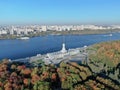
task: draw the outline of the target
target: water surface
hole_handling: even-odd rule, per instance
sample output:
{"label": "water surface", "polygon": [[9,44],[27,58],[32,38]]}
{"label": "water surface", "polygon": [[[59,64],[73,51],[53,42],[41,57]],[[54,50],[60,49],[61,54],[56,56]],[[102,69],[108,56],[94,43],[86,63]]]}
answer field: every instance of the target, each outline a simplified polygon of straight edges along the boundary
{"label": "water surface", "polygon": [[68,49],[72,48],[83,47],[85,45],[89,46],[90,45],[101,42],[117,40],[120,40],[120,33],[114,33],[112,34],[114,35],[110,36],[106,34],[101,34],[85,35],[64,35],[66,36],[58,35],[52,35],[42,36],[31,38],[28,40],[0,40],[0,59],[6,58],[15,59],[28,57],[33,56],[40,53],[40,54],[51,53],[49,52],[59,51],[62,47],[63,40],[65,42],[67,50]]}

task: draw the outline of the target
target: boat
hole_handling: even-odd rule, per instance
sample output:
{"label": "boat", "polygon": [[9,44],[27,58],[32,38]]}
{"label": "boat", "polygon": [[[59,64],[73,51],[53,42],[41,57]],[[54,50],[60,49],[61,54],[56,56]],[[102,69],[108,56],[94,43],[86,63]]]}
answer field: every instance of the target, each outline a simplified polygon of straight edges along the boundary
{"label": "boat", "polygon": [[109,36],[112,36],[112,34],[109,34]]}
{"label": "boat", "polygon": [[109,35],[104,35],[106,38],[106,36],[110,36],[110,37],[114,35],[111,34],[107,34]]}
{"label": "boat", "polygon": [[31,38],[27,37],[20,37],[19,39],[23,40],[27,40]]}

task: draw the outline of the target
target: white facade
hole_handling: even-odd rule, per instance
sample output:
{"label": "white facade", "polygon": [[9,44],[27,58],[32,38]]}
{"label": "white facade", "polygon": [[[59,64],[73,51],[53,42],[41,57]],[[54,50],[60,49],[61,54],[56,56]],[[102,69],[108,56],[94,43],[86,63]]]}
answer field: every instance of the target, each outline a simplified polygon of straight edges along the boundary
{"label": "white facade", "polygon": [[45,26],[41,26],[41,31],[47,31],[47,27]]}
{"label": "white facade", "polygon": [[66,53],[67,51],[65,47],[65,43],[63,43],[62,46],[62,50],[61,51],[62,53]]}
{"label": "white facade", "polygon": [[80,50],[78,49],[72,49],[66,50],[65,48],[65,44],[63,42],[62,46],[62,50],[57,52],[52,53],[48,53],[47,56],[47,58],[52,59],[56,59],[54,60],[58,59],[63,58],[66,56],[70,56],[75,55],[80,53]]}
{"label": "white facade", "polygon": [[0,35],[6,35],[7,33],[8,32],[4,30],[0,30]]}

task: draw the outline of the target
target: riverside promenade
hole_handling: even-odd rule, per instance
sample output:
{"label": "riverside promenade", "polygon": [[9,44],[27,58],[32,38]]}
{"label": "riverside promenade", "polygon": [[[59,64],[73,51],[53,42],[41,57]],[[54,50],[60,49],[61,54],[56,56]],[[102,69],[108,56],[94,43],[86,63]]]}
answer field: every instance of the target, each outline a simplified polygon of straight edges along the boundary
{"label": "riverside promenade", "polygon": [[15,62],[22,62],[27,63],[27,62],[31,63],[40,61],[41,59],[46,65],[51,64],[58,64],[63,61],[66,62],[72,61],[77,62],[82,62],[86,61],[87,62],[88,55],[86,51],[87,47],[88,46],[86,46],[79,48],[72,49],[66,50],[64,42],[62,45],[62,49],[60,51],[51,53],[43,54],[45,55],[38,54],[35,56],[24,58],[13,60],[10,61]]}

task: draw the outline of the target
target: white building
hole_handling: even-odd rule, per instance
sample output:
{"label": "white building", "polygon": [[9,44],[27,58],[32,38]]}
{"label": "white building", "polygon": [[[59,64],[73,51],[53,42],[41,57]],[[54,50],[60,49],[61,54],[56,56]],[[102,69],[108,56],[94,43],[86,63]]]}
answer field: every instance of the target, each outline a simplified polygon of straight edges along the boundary
{"label": "white building", "polygon": [[62,44],[62,49],[61,50],[57,52],[49,53],[47,54],[47,58],[56,60],[61,58],[61,59],[67,56],[70,56],[75,55],[80,53],[80,50],[78,49],[72,49],[66,50],[65,45],[65,43]]}
{"label": "white building", "polygon": [[62,46],[62,50],[61,51],[62,53],[66,53],[67,51],[65,47],[65,43],[63,43]]}
{"label": "white building", "polygon": [[7,31],[5,30],[0,30],[0,35],[6,35],[7,33]]}
{"label": "white building", "polygon": [[47,31],[47,27],[45,26],[41,26],[41,31]]}

